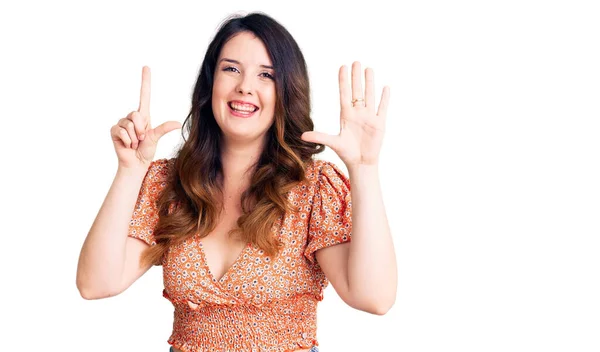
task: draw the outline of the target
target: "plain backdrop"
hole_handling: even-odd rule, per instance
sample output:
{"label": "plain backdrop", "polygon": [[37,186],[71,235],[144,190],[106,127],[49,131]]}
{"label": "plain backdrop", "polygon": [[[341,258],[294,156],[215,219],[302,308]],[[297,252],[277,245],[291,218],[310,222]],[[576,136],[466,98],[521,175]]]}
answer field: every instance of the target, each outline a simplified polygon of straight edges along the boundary
{"label": "plain backdrop", "polygon": [[[285,25],[302,48],[310,71],[315,129],[335,134],[339,129],[338,67],[358,60],[375,70],[378,100],[384,84],[391,86],[391,99],[381,160],[381,181],[399,265],[399,285],[396,303],[386,316],[375,316],[348,308],[329,286],[319,307],[318,334],[322,352],[355,351],[600,351],[600,223],[600,134],[600,14],[593,1],[408,1],[392,2],[371,0],[338,2],[238,1],[201,2],[107,1],[3,1],[0,6],[0,124],[2,202],[0,240],[1,257],[0,342],[1,351],[136,351],[167,352],[173,317],[172,305],[162,297],[162,268],[154,267],[121,296],[89,302],[81,298],[74,284],[79,250],[114,177],[117,163],[109,133],[110,127],[138,106],[142,65],[152,67],[152,117],[154,125],[170,120],[183,121],[189,110],[192,88],[205,51],[220,22],[233,12],[264,11]],[[155,158],[171,157],[181,138],[178,131],[163,137]],[[319,157],[343,165],[330,149]]]}

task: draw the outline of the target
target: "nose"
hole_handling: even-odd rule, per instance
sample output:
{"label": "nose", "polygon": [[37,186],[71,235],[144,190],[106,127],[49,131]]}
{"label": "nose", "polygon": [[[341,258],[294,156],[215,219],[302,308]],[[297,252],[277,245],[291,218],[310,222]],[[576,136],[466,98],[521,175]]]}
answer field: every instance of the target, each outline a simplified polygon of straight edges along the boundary
{"label": "nose", "polygon": [[243,74],[245,75],[241,75],[237,86],[237,92],[238,92],[244,95],[252,95],[253,93],[253,86],[252,78],[251,76],[247,74]]}

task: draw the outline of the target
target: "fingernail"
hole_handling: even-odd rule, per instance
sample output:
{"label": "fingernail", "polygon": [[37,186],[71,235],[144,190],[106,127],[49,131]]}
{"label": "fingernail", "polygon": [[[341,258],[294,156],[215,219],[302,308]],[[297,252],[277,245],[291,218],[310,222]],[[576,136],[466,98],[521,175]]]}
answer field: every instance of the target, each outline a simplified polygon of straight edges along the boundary
{"label": "fingernail", "polygon": [[140,136],[140,140],[144,140],[145,136],[145,134],[141,134]]}

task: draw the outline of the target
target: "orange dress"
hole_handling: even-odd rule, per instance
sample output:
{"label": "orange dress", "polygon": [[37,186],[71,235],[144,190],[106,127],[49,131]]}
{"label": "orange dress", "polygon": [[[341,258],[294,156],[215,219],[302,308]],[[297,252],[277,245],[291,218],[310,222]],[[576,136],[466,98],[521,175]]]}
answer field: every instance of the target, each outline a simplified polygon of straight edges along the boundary
{"label": "orange dress", "polygon": [[[349,179],[333,163],[321,160],[313,160],[307,166],[306,181],[299,184],[288,193],[288,200],[301,211],[285,213],[273,229],[273,235],[278,237],[283,244],[280,254],[272,260],[256,246],[249,243],[219,281],[215,279],[209,269],[198,236],[194,236],[181,244],[170,248],[162,260],[164,287],[163,294],[174,306],[173,331],[167,343],[185,352],[224,351],[256,351],[285,352],[317,346],[317,303],[323,299],[323,291],[329,283],[315,258],[315,250],[351,240],[351,200]],[[156,199],[166,184],[168,173],[173,171],[174,159],[162,159],[152,162],[144,179],[129,227],[129,236],[154,245],[153,230],[158,220]],[[189,302],[199,305],[196,309],[190,308]]]}

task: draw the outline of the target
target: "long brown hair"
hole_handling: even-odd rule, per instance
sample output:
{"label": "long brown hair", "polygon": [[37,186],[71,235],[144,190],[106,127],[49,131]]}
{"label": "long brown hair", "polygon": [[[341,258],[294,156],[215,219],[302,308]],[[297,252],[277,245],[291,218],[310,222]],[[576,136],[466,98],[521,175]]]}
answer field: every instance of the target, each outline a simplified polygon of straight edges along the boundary
{"label": "long brown hair", "polygon": [[[277,254],[280,243],[272,236],[271,229],[285,212],[292,210],[286,200],[286,193],[299,183],[305,180],[305,167],[314,154],[324,151],[323,145],[306,142],[301,139],[302,132],[313,130],[314,126],[310,116],[310,93],[308,75],[305,61],[299,46],[287,30],[271,17],[261,13],[252,13],[245,16],[234,15],[223,22],[207,49],[192,96],[192,107],[184,122],[182,131],[184,142],[177,154],[168,183],[158,200],[159,220],[154,232],[156,244],[145,251],[142,257],[142,263],[160,264],[163,256],[171,245],[179,243],[195,235],[205,237],[215,228],[222,208],[222,190],[217,178],[222,172],[220,148],[221,132],[213,115],[211,100],[215,69],[221,49],[228,40],[240,32],[250,32],[262,41],[267,49],[275,70],[276,101],[274,122],[267,132],[265,147],[255,166],[249,187],[241,196],[242,214],[230,234],[237,233],[244,241],[252,243],[264,250],[267,255],[273,256]],[[189,138],[184,138],[187,131]]]}

